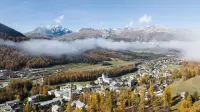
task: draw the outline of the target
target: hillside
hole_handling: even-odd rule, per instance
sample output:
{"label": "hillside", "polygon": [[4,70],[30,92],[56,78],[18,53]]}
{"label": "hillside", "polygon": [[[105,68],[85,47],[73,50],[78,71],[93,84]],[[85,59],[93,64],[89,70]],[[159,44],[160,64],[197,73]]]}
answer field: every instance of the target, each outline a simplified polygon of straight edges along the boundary
{"label": "hillside", "polygon": [[197,77],[194,77],[185,81],[184,81],[181,79],[174,82],[170,85],[170,86],[172,90],[173,95],[176,95],[176,93],[180,93],[186,91],[187,91],[192,94],[192,93],[196,92],[194,91],[200,92],[200,86],[199,88],[200,81],[199,83],[200,79],[200,76],[195,76]]}
{"label": "hillside", "polygon": [[0,23],[0,39],[7,40],[9,40],[17,42],[24,40],[27,40],[27,38],[21,33],[7,26]]}

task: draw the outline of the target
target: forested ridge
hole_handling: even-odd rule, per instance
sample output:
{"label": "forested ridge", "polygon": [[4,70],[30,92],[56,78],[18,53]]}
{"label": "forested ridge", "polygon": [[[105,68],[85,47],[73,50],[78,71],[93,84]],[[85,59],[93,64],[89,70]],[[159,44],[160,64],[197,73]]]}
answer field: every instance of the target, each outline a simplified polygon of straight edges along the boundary
{"label": "forested ridge", "polygon": [[44,79],[44,83],[48,85],[53,85],[63,83],[69,82],[82,81],[87,81],[94,80],[101,76],[103,73],[108,74],[109,77],[116,77],[129,73],[131,73],[137,70],[136,66],[131,64],[132,65],[128,65],[117,67],[115,67],[107,69],[93,70],[77,72],[60,73],[46,77]]}
{"label": "forested ridge", "polygon": [[7,26],[0,23],[0,39],[14,41],[14,42],[18,42],[26,40],[28,40],[28,38],[21,33]]}
{"label": "forested ridge", "polygon": [[89,50],[85,52],[82,54],[70,56],[62,56],[58,58],[59,57],[42,56],[32,56],[26,53],[15,48],[6,46],[4,45],[0,45],[0,69],[5,69],[16,70],[20,69],[24,67],[35,68],[49,67],[54,65],[72,63],[89,63],[94,64],[105,61],[110,61],[112,57],[113,58],[118,58],[122,60],[131,60],[134,59],[130,56],[126,55],[122,55],[115,51],[102,49],[97,49]]}
{"label": "forested ridge", "polygon": [[187,80],[196,76],[200,75],[200,63],[199,62],[187,61],[183,61],[181,64],[181,68],[178,70],[174,72],[173,77],[176,78],[182,78],[183,80]]}

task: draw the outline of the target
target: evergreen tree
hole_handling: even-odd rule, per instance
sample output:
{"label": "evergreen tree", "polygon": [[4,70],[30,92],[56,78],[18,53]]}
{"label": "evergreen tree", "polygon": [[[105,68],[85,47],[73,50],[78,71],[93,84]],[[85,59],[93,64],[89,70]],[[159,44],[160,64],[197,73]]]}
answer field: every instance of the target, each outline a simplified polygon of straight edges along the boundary
{"label": "evergreen tree", "polygon": [[194,92],[192,96],[193,102],[195,102],[199,100],[199,96],[197,91],[195,92]]}
{"label": "evergreen tree", "polygon": [[186,91],[184,96],[186,100],[187,96],[188,98],[189,93],[190,92]]}

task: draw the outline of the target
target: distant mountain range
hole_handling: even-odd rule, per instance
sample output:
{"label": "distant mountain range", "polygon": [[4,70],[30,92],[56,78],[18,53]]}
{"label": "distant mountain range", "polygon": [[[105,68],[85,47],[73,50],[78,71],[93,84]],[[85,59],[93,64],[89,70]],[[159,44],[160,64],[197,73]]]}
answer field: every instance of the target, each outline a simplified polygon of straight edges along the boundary
{"label": "distant mountain range", "polygon": [[72,32],[72,31],[68,29],[58,25],[54,27],[50,28],[44,27],[38,27],[32,31],[27,33],[23,34],[17,31],[2,24],[0,24],[0,38],[9,40],[18,41],[22,39],[24,40],[29,39],[25,37],[33,38],[43,38],[50,39],[71,41],[79,39],[94,38],[104,38],[119,41],[119,40],[130,41],[148,42],[153,40],[160,41],[165,41],[176,40],[181,41],[190,39],[191,37],[195,37],[196,35],[195,33],[189,30],[185,29],[173,29],[165,27],[155,26],[146,27],[142,28],[121,28],[115,29],[117,28],[105,29],[101,29],[83,28],[76,32]]}
{"label": "distant mountain range", "polygon": [[25,33],[25,34],[27,37],[36,38],[43,38],[41,37],[50,38],[57,37],[72,33],[72,31],[66,28],[61,27],[63,26],[58,25],[57,26],[50,28],[44,27],[42,26],[38,27],[32,31],[30,32]]}
{"label": "distant mountain range", "polygon": [[194,32],[184,29],[171,29],[166,27],[154,26],[150,26],[152,27],[136,28],[122,28],[114,29],[116,28],[108,29],[99,29],[83,28],[78,31],[79,32],[74,32],[68,35],[64,35],[60,37],[55,38],[55,39],[60,40],[73,40],[77,39],[94,38],[103,38],[115,40],[134,41],[146,42],[154,40],[158,41],[162,41],[179,40],[186,40],[193,35],[194,35]]}

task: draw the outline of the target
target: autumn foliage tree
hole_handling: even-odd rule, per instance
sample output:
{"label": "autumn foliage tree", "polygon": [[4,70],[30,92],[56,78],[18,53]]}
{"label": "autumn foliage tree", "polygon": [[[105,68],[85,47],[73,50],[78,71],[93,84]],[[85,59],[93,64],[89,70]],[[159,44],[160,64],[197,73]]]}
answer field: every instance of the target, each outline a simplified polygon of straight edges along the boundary
{"label": "autumn foliage tree", "polygon": [[183,101],[180,106],[179,110],[182,112],[188,112],[186,111],[190,112],[189,111],[192,106],[192,100],[191,95],[188,95],[186,99],[186,100]]}
{"label": "autumn foliage tree", "polygon": [[164,91],[162,98],[163,98],[164,106],[168,111],[170,111],[171,105],[171,96],[172,98],[171,92],[171,88],[167,86]]}
{"label": "autumn foliage tree", "polygon": [[66,103],[66,112],[72,112],[71,101],[70,101]]}
{"label": "autumn foliage tree", "polygon": [[24,112],[31,112],[31,108],[29,103],[28,103],[26,104],[25,104],[24,108]]}
{"label": "autumn foliage tree", "polygon": [[139,107],[138,111],[140,112],[144,112],[145,110],[145,95],[144,97],[145,93],[145,88],[143,86],[142,89],[140,91],[140,101],[139,105],[138,109]]}
{"label": "autumn foliage tree", "polygon": [[69,82],[82,81],[95,80],[99,77],[104,73],[108,74],[109,77],[115,77],[123,75],[129,73],[131,73],[137,70],[138,69],[134,66],[136,65],[125,65],[125,66],[109,68],[105,69],[94,70],[75,72],[60,73],[46,77],[44,79],[44,83],[48,85],[52,85],[56,84]]}
{"label": "autumn foliage tree", "polygon": [[179,74],[180,74],[183,80],[185,80],[189,79],[198,75],[200,75],[200,63],[196,62],[189,62],[186,61],[182,62],[181,66],[182,65],[178,73]]}

